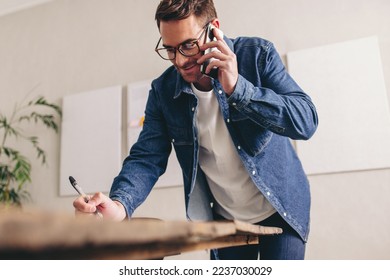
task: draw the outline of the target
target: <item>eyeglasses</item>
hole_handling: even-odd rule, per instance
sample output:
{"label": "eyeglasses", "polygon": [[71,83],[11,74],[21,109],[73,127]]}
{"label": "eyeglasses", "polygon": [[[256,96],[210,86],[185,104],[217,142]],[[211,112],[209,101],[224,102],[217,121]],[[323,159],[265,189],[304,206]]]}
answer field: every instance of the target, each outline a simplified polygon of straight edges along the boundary
{"label": "eyeglasses", "polygon": [[196,55],[200,53],[199,41],[202,37],[208,25],[207,23],[203,28],[201,33],[198,39],[191,39],[184,42],[177,47],[165,47],[159,48],[159,44],[161,43],[162,38],[161,36],[155,48],[155,50],[160,57],[165,60],[175,60],[177,51],[179,51],[183,56],[187,57],[191,57]]}

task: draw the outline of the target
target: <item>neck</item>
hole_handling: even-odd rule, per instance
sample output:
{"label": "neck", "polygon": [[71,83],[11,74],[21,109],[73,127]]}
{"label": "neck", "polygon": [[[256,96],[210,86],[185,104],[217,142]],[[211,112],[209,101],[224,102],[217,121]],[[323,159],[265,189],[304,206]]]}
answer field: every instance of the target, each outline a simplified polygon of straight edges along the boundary
{"label": "neck", "polygon": [[203,91],[208,91],[212,90],[212,87],[211,78],[205,75],[203,75],[198,81],[194,83],[194,85],[198,90]]}

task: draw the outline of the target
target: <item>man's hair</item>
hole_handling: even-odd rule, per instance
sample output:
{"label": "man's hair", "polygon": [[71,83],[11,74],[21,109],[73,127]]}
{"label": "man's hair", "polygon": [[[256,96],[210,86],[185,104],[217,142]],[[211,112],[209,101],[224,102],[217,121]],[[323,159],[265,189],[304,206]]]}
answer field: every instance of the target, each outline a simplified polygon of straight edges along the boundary
{"label": "man's hair", "polygon": [[213,0],[161,0],[157,8],[155,18],[159,29],[161,21],[181,20],[187,18],[192,15],[195,15],[198,19],[203,20],[205,24],[211,21],[217,17],[217,15]]}

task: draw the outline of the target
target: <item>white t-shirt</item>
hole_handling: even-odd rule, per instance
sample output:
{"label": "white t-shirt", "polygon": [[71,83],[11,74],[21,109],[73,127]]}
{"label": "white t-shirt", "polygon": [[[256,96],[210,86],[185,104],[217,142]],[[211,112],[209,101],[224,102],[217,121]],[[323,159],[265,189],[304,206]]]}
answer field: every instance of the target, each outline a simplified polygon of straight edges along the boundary
{"label": "white t-shirt", "polygon": [[220,110],[217,99],[213,91],[205,92],[199,91],[192,84],[192,89],[198,98],[197,119],[197,123],[199,142],[199,164],[205,175],[211,191],[216,201],[215,212],[227,219],[235,219],[251,223],[255,223],[264,220],[276,212],[272,205],[268,202],[254,184],[245,168],[233,143]]}

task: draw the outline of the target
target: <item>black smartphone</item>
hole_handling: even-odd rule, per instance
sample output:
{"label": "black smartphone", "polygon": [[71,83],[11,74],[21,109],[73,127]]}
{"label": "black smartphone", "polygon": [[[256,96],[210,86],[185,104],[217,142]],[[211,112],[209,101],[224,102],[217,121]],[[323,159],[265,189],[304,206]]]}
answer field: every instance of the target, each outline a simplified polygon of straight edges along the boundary
{"label": "black smartphone", "polygon": [[[201,71],[202,73],[211,77],[215,79],[218,77],[218,68],[213,68],[207,75],[205,72],[207,67],[212,60],[213,59],[207,59],[201,66]],[[205,43],[212,42],[210,41],[216,40],[215,36],[214,35],[213,30],[215,27],[210,23],[207,28],[206,33]],[[218,49],[215,48],[208,48],[208,49],[204,51],[204,55],[205,54],[209,53]]]}

